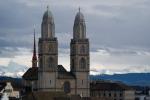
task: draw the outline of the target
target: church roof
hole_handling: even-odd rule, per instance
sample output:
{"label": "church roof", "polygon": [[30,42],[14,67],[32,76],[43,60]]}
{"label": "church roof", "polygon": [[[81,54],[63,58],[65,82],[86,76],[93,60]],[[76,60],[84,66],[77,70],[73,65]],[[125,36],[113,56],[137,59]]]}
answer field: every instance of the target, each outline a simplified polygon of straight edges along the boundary
{"label": "church roof", "polygon": [[[24,80],[37,80],[38,78],[38,67],[33,67],[31,68],[30,68],[25,72],[23,76],[22,76]],[[61,65],[56,66],[59,68],[57,68],[58,70],[58,78],[61,79],[75,79],[75,75],[71,72],[67,72],[67,70]]]}
{"label": "church roof", "polygon": [[30,68],[25,72],[23,76],[22,76],[24,80],[37,80],[38,78],[38,67],[33,67],[31,68]]}
{"label": "church roof", "polygon": [[75,79],[75,75],[71,72],[67,72],[67,71],[62,65],[58,65],[58,78],[61,79]]}

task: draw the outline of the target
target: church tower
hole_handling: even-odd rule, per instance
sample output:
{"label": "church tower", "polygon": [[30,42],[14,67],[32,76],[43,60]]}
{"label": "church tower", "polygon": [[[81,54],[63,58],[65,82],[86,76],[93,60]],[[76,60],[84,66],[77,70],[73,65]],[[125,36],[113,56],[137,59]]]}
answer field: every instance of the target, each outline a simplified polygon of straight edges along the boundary
{"label": "church tower", "polygon": [[42,22],[41,27],[41,38],[39,38],[39,43],[38,45],[39,49],[38,53],[39,51],[39,61],[38,78],[38,90],[45,91],[55,91],[56,89],[56,80],[58,60],[58,42],[56,37],[55,36],[55,28],[54,19],[52,14],[50,10],[49,9],[49,8],[46,9],[48,10],[44,13]]}
{"label": "church tower", "polygon": [[89,41],[86,37],[86,29],[85,20],[83,15],[80,10],[79,8],[79,12],[76,15],[74,22],[73,31],[73,39],[71,39],[70,47],[71,51],[70,55],[71,71],[76,77],[76,93],[77,95],[81,95],[83,97],[89,97],[90,93],[89,92]]}

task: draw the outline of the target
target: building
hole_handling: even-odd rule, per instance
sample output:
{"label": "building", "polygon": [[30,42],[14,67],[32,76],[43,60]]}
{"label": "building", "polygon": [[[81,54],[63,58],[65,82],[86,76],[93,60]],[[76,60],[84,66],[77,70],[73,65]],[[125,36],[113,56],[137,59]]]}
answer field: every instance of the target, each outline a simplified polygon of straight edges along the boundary
{"label": "building", "polygon": [[44,14],[41,27],[41,38],[39,38],[39,60],[38,79],[38,91],[63,91],[66,93],[76,95],[80,95],[84,97],[89,97],[89,42],[87,38],[86,37],[86,27],[84,18],[83,14],[79,11],[76,16],[75,18],[73,30],[73,39],[71,39],[70,47],[71,51],[70,55],[71,67],[70,66],[71,71],[67,72],[65,68],[61,65],[58,65],[58,41],[56,36],[55,35],[55,25],[53,16],[50,10],[48,8],[47,10]]}
{"label": "building", "polygon": [[35,33],[35,29],[34,32],[34,43],[33,50],[32,63],[32,67],[27,70],[22,77],[23,78],[24,88],[26,92],[32,91],[37,89],[37,86],[38,74],[37,59],[36,52],[36,48]]}
{"label": "building", "polygon": [[0,98],[4,95],[6,95],[10,98],[16,98],[16,99],[20,97],[20,91],[16,88],[12,86],[11,82],[1,82],[0,85]]}
{"label": "building", "polygon": [[90,90],[91,98],[96,98],[93,100],[135,100],[135,90],[133,88],[122,83],[107,82],[103,81],[98,81],[96,82],[92,82],[90,85]]}
{"label": "building", "polygon": [[136,91],[135,92],[135,100],[150,100],[150,87],[144,86],[133,86],[133,89],[134,87]]}
{"label": "building", "polygon": [[[32,58],[32,68],[31,68],[22,76],[25,81],[26,86],[28,86],[32,88],[32,90],[36,90],[42,92],[48,92],[46,91],[53,92],[64,92],[68,95],[79,95],[82,97],[88,97],[90,96],[89,81],[89,67],[90,67],[89,63],[90,59],[89,54],[89,41],[87,37],[86,39],[86,26],[84,17],[80,10],[79,8],[79,10],[75,17],[73,29],[73,38],[71,39],[70,48],[70,69],[72,69],[68,72],[62,65],[58,65],[58,41],[56,36],[55,35],[55,27],[54,18],[51,11],[47,7],[47,11],[44,13],[41,26],[41,37],[39,38],[38,47],[38,67],[36,66],[37,64],[37,60]],[[35,41],[34,42],[34,47],[33,58],[35,57],[36,59]]]}

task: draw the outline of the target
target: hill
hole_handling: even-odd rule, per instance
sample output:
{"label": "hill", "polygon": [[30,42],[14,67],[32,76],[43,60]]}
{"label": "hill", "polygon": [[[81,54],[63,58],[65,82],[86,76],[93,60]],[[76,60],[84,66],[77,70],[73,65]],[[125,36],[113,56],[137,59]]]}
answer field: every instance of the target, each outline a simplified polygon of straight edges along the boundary
{"label": "hill", "polygon": [[105,74],[99,75],[92,75],[90,76],[91,80],[107,80],[114,81],[118,81],[131,85],[147,86],[150,86],[150,73],[129,73],[127,74],[119,74],[109,75]]}
{"label": "hill", "polygon": [[[99,75],[90,75],[90,79],[93,80],[102,80],[115,81],[119,81],[125,83],[129,85],[133,85],[136,86],[134,85],[143,86],[150,86],[150,73],[129,73],[127,74],[119,74],[109,75],[105,74]],[[5,81],[9,81],[13,82],[18,83],[20,84],[22,81],[22,79],[20,78],[15,78],[3,76],[0,76],[0,82]]]}

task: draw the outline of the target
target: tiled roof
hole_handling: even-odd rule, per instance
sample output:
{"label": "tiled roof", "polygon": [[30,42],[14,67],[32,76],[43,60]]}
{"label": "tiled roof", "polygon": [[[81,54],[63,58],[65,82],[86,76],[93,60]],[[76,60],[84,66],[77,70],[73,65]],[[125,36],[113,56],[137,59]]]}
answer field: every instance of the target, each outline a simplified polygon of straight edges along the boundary
{"label": "tiled roof", "polygon": [[118,83],[106,82],[92,82],[94,83],[90,83],[90,88],[92,92],[92,90],[105,91],[117,91],[130,90],[135,90],[133,88],[127,85],[122,83]]}
{"label": "tiled roof", "polygon": [[22,76],[24,80],[37,80],[38,78],[38,67],[33,67],[31,68],[30,68],[25,72],[23,76]]}

